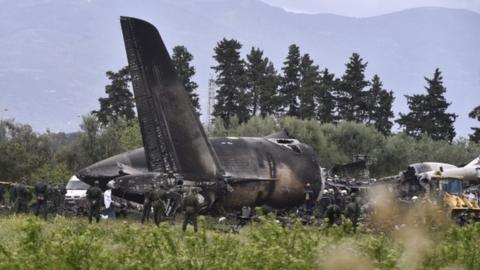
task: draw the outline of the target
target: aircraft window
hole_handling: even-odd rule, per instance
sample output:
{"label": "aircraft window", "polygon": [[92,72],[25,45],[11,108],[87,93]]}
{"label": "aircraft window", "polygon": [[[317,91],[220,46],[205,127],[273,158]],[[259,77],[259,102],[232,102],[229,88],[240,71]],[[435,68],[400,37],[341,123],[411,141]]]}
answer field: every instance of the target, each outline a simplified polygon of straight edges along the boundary
{"label": "aircraft window", "polygon": [[280,144],[290,144],[294,142],[293,140],[289,139],[277,139],[276,142]]}
{"label": "aircraft window", "polygon": [[294,152],[301,153],[302,152],[300,148],[296,145],[288,145]]}
{"label": "aircraft window", "polygon": [[302,149],[299,146],[300,143],[295,139],[269,139],[269,141],[270,141],[277,144],[282,146],[296,153],[302,153]]}

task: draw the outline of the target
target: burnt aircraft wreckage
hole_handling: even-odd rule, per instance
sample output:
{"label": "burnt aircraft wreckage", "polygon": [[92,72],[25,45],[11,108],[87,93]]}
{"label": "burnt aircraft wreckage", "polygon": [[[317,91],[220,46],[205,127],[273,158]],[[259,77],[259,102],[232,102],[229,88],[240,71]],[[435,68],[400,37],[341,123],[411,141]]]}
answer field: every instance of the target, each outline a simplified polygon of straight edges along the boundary
{"label": "burnt aircraft wreckage", "polygon": [[76,175],[83,181],[91,185],[96,179],[104,189],[109,181],[114,180],[113,194],[135,202],[142,203],[144,191],[153,183],[181,184],[185,187],[200,187],[208,205],[218,204],[225,209],[238,209],[244,206],[267,205],[276,208],[286,208],[302,204],[305,185],[310,182],[317,196],[322,186],[320,167],[315,153],[311,147],[292,138],[284,131],[261,138],[245,137],[207,138],[201,124],[184,87],[178,78],[170,57],[157,29],[149,23],[135,18],[121,17],[121,24],[132,81],[144,147],[108,158],[81,170]]}

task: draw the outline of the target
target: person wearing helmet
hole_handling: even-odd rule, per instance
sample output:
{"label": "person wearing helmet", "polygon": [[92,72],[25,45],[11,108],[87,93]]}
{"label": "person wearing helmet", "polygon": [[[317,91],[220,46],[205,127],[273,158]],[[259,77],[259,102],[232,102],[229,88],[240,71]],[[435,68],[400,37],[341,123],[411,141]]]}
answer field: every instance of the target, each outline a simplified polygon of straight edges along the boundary
{"label": "person wearing helmet", "polygon": [[94,215],[97,223],[100,221],[100,208],[102,200],[103,194],[103,193],[99,186],[99,181],[96,180],[93,186],[88,189],[86,195],[89,202],[89,223],[91,223]]}

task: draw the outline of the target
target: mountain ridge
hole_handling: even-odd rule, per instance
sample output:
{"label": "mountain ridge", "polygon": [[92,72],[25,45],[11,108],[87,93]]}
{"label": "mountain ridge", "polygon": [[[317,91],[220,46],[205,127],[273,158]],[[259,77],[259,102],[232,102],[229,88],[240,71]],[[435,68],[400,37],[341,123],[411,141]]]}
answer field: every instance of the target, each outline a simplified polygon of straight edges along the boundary
{"label": "mountain ridge", "polygon": [[466,136],[475,122],[467,118],[468,112],[479,104],[475,99],[465,97],[475,95],[480,87],[480,58],[475,52],[480,46],[480,14],[469,10],[441,8],[417,8],[366,18],[354,18],[329,14],[302,14],[292,13],[256,0],[232,2],[214,0],[192,1],[145,0],[141,5],[124,0],[114,1],[49,0],[45,1],[22,1],[22,5],[17,3],[5,2],[6,8],[0,12],[0,19],[8,22],[0,26],[0,84],[3,94],[0,100],[0,108],[9,108],[8,112],[0,112],[0,118],[16,117],[17,121],[32,124],[35,130],[76,131],[81,120],[78,116],[98,108],[97,98],[104,95],[105,71],[118,69],[127,64],[118,20],[120,16],[134,16],[151,22],[158,28],[168,48],[178,45],[185,45],[195,57],[194,64],[197,70],[195,79],[200,86],[203,120],[205,121],[208,80],[213,72],[210,67],[215,64],[212,57],[216,42],[224,37],[238,39],[243,45],[243,56],[253,46],[260,47],[280,71],[290,43],[299,44],[302,53],[309,53],[321,69],[326,67],[340,77],[344,70],[344,66],[352,52],[358,52],[369,63],[366,74],[369,79],[375,74],[379,74],[386,88],[395,91],[395,113],[407,111],[405,94],[424,93],[424,76],[431,77],[437,65],[442,71],[447,89],[447,98],[452,104],[450,111],[461,115],[456,124],[458,134]]}

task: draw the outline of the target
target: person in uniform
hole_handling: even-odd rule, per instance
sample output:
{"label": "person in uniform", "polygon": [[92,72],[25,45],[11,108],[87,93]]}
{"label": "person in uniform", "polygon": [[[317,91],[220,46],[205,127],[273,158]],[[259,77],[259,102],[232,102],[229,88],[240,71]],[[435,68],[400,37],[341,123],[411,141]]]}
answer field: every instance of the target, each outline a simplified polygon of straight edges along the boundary
{"label": "person in uniform", "polygon": [[103,198],[103,193],[99,186],[99,182],[95,181],[93,186],[90,187],[87,191],[86,195],[89,202],[89,223],[92,223],[93,216],[95,216],[96,222],[98,223],[100,219],[100,210],[101,202]]}
{"label": "person in uniform", "polygon": [[304,190],[304,202],[305,214],[309,216],[311,216],[315,205],[314,195],[314,191],[310,183],[307,183]]}
{"label": "person in uniform", "polygon": [[333,224],[340,225],[341,225],[341,208],[334,202],[327,207],[326,211],[326,215],[328,219],[328,225],[330,228]]}
{"label": "person in uniform", "polygon": [[200,204],[198,200],[197,191],[198,190],[194,189],[184,198],[183,206],[184,210],[184,219],[183,223],[182,230],[185,231],[188,223],[192,224],[194,228],[195,233],[196,232],[198,231],[197,224],[197,216],[200,209]]}
{"label": "person in uniform", "polygon": [[151,195],[155,187],[154,183],[152,183],[151,186],[144,191],[144,199],[142,215],[141,223],[143,224],[144,222],[149,220],[150,213],[152,205]]}
{"label": "person in uniform", "polygon": [[0,184],[0,205],[3,205],[1,206],[5,205],[5,189],[6,189],[4,185],[2,184]]}
{"label": "person in uniform", "polygon": [[154,222],[158,227],[160,223],[163,219],[165,215],[165,203],[164,201],[166,194],[165,188],[162,184],[160,187],[154,189],[151,195],[151,203],[153,207],[154,215]]}
{"label": "person in uniform", "polygon": [[360,206],[355,195],[353,195],[347,200],[349,201],[346,206],[345,209],[345,217],[349,219],[351,222],[353,227],[354,233],[356,230],[356,228],[358,224],[358,220],[360,216],[361,212]]}
{"label": "person in uniform", "polygon": [[57,185],[58,199],[57,203],[58,207],[58,211],[57,213],[63,214],[65,210],[65,196],[67,192],[66,187],[64,184],[59,184],[61,185]]}
{"label": "person in uniform", "polygon": [[321,221],[322,220],[324,219],[326,215],[325,215],[327,207],[331,204],[333,200],[333,196],[328,189],[324,189],[322,192],[322,196],[318,204],[318,217]]}
{"label": "person in uniform", "polygon": [[21,183],[16,186],[15,191],[15,213],[28,213],[28,204],[31,198],[30,192],[28,190],[26,185],[26,181],[24,178]]}
{"label": "person in uniform", "polygon": [[35,185],[34,190],[34,191],[36,198],[35,216],[39,216],[40,212],[41,208],[43,212],[43,217],[46,221],[48,212],[48,206],[47,199],[48,197],[47,193],[49,190],[49,186],[43,179]]}
{"label": "person in uniform", "polygon": [[11,205],[14,210],[15,208],[15,203],[17,198],[17,194],[16,193],[18,188],[17,188],[19,184],[16,182],[9,187],[9,197],[10,207]]}
{"label": "person in uniform", "polygon": [[55,186],[52,181],[51,183],[47,183],[47,187],[46,196],[48,199],[47,204],[48,206],[48,201],[50,201],[53,213],[56,214],[58,209],[57,202],[58,194]]}

